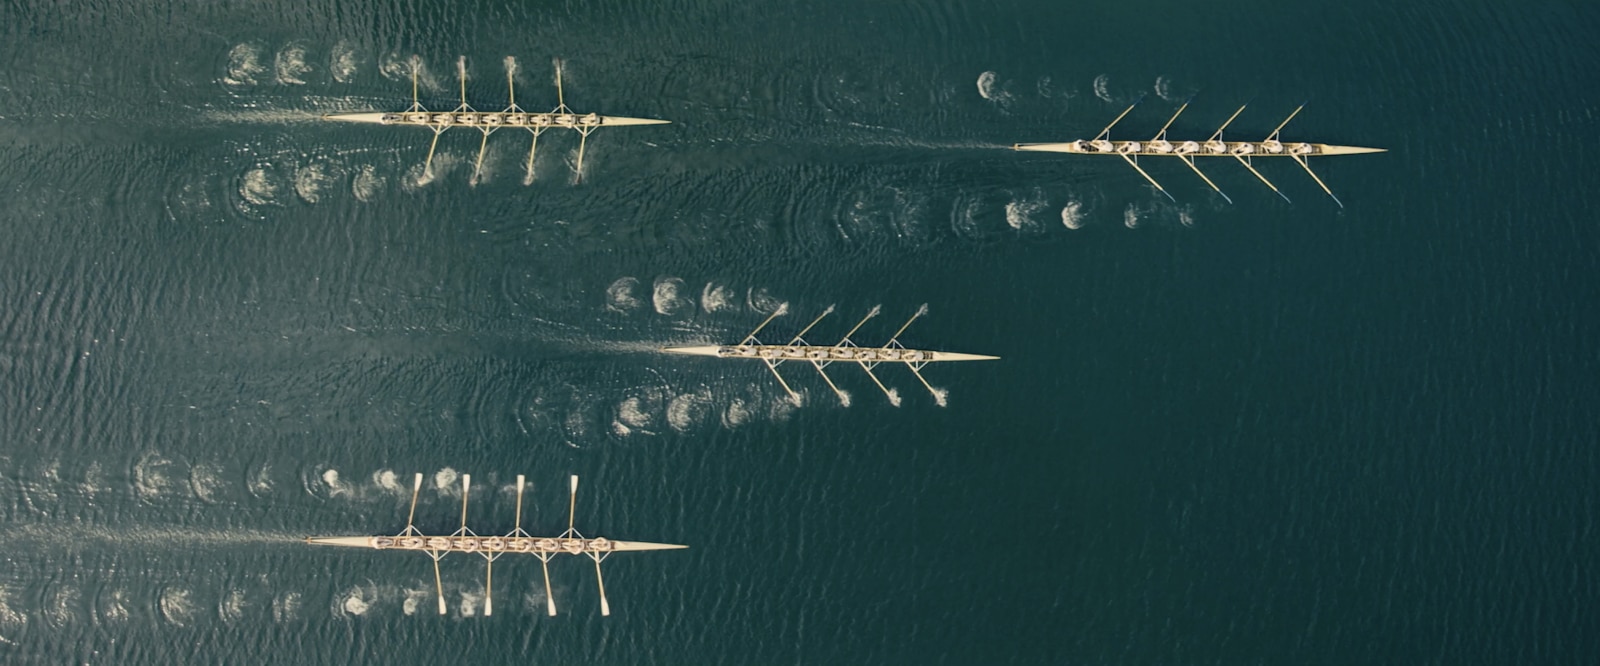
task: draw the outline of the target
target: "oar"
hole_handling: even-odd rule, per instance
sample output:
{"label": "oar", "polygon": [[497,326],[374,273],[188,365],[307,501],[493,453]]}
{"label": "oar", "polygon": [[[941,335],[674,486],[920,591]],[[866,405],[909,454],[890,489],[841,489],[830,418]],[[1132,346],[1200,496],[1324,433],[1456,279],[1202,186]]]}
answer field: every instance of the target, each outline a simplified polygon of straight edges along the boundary
{"label": "oar", "polygon": [[845,334],[838,344],[842,345],[848,342],[853,334],[870,319],[881,313],[881,305],[875,305],[862,320],[861,320]]}
{"label": "oar", "polygon": [[1219,127],[1207,141],[1208,143],[1217,139],[1220,137],[1224,129],[1240,115],[1247,105],[1242,106]]}
{"label": "oar", "polygon": [[435,550],[432,555],[433,559],[433,565],[435,576],[438,607],[439,614],[443,615],[447,614],[446,606],[442,590],[442,582],[439,569],[439,560],[441,556]]}
{"label": "oar", "polygon": [[1276,140],[1283,127],[1285,126],[1304,108],[1305,104],[1303,103],[1298,107],[1278,126],[1270,133],[1266,140],[1267,141]]}
{"label": "oar", "polygon": [[739,343],[740,346],[744,345],[755,338],[758,333],[776,317],[786,314],[787,310],[787,303],[781,303],[779,307]]}
{"label": "oar", "polygon": [[569,536],[574,532],[575,514],[575,507],[576,493],[578,488],[579,478],[577,475],[571,475],[570,480],[569,505],[569,527],[567,531],[563,536]]}
{"label": "oar", "polygon": [[883,384],[868,365],[864,362],[857,361],[858,364],[887,397],[892,405],[897,407],[901,406],[901,398],[896,391],[890,389]]}
{"label": "oar", "polygon": [[1152,139],[1152,141],[1159,140],[1166,134],[1169,127],[1176,119],[1187,107],[1193,99],[1192,95],[1173,115],[1162,127]]}
{"label": "oar", "polygon": [[1144,99],[1145,95],[1141,94],[1137,100],[1120,114],[1098,134],[1095,136],[1094,140],[1099,140],[1100,138],[1108,136],[1110,129],[1114,126],[1138,105]]}
{"label": "oar", "polygon": [[1264,183],[1287,202],[1292,203],[1287,196],[1283,194],[1280,190],[1251,165],[1250,162],[1243,157],[1235,153],[1231,153],[1236,159],[1255,175]]}
{"label": "oar", "polygon": [[485,600],[485,616],[491,616],[493,611],[492,600],[492,570],[493,558],[487,559],[487,569],[485,591],[486,595]]}
{"label": "oar", "polygon": [[414,527],[414,516],[418,495],[423,478],[422,473],[416,473],[414,478],[413,491],[406,529],[401,534],[407,534],[417,531]]}
{"label": "oar", "polygon": [[798,333],[788,344],[793,345],[797,342],[802,341],[803,336],[824,318],[834,311],[835,306],[830,304],[820,315]]}
{"label": "oar", "polygon": [[917,368],[908,361],[906,366],[934,397],[937,405],[943,407],[947,407],[947,398],[948,392],[943,389],[936,389],[922,376]]}
{"label": "oar", "polygon": [[914,321],[928,312],[928,306],[924,302],[909,320],[899,328],[886,344],[886,346],[896,342],[899,335],[903,333]]}
{"label": "oar", "polygon": [[787,383],[776,369],[777,363],[770,359],[762,358],[763,361],[786,392],[790,396],[791,402],[796,405],[800,405],[802,400],[799,394],[794,391]]}
{"label": "oar", "polygon": [[545,586],[546,590],[547,612],[548,616],[554,617],[557,613],[552,591],[548,569],[548,562],[549,554],[541,554],[540,558],[542,566]]}
{"label": "oar", "polygon": [[1149,183],[1175,203],[1175,199],[1156,181],[1146,172],[1131,158],[1127,154],[1118,152],[1118,155],[1143,176]]}
{"label": "oar", "polygon": [[1231,198],[1221,191],[1216,184],[1197,168],[1192,156],[1188,155],[1178,155],[1178,157],[1209,185],[1213,190],[1224,198],[1228,203],[1232,204]]}
{"label": "oar", "polygon": [[462,474],[462,494],[463,502],[461,518],[461,525],[458,534],[467,534],[466,523],[470,486],[470,474]]}
{"label": "oar", "polygon": [[824,372],[824,364],[814,359],[810,361],[816,369],[830,387],[836,394],[840,400],[842,407],[850,407],[850,395],[836,386],[829,376]]}
{"label": "oar", "polygon": [[1331,191],[1325,184],[1309,167],[1308,163],[1303,155],[1291,155],[1295,162],[1299,164],[1336,203],[1342,208],[1344,207],[1342,203]]}
{"label": "oar", "polygon": [[525,485],[525,476],[520,474],[517,477],[515,519],[515,526],[513,531],[506,536],[517,536],[525,534],[520,527],[520,518],[522,511],[522,502]]}
{"label": "oar", "polygon": [[601,604],[601,608],[602,616],[610,616],[610,608],[606,597],[600,563],[602,559],[596,555],[591,554],[592,559],[594,559]]}

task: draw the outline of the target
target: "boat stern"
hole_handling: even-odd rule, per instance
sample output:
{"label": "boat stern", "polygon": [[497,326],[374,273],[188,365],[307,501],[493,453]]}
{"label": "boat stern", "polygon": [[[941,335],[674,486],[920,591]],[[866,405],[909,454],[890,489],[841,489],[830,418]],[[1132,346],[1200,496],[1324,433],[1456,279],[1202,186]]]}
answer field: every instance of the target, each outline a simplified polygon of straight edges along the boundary
{"label": "boat stern", "polygon": [[344,536],[340,537],[306,537],[306,543],[310,545],[367,548],[377,548],[373,537],[365,536]]}
{"label": "boat stern", "polygon": [[946,352],[930,352],[934,355],[931,361],[936,362],[959,361],[976,361],[999,360],[1000,357],[996,356]]}
{"label": "boat stern", "polygon": [[390,113],[376,112],[365,113],[324,114],[322,119],[330,121],[360,123],[383,124],[387,123],[386,117],[394,115]]}
{"label": "boat stern", "polygon": [[1326,155],[1342,155],[1363,154],[1387,152],[1387,149],[1363,147],[1319,144],[1317,153],[1311,156]]}
{"label": "boat stern", "polygon": [[609,116],[601,116],[601,126],[628,126],[651,125],[670,124],[671,121],[655,119],[636,118]]}
{"label": "boat stern", "polygon": [[666,347],[659,350],[666,353],[715,357],[720,355],[719,352],[722,346],[713,345],[708,346],[674,347]]}
{"label": "boat stern", "polygon": [[1019,151],[1046,152],[1080,153],[1084,152],[1080,147],[1080,142],[1072,142],[1068,143],[1031,143],[1025,144],[1021,143],[1013,145],[1013,149]]}

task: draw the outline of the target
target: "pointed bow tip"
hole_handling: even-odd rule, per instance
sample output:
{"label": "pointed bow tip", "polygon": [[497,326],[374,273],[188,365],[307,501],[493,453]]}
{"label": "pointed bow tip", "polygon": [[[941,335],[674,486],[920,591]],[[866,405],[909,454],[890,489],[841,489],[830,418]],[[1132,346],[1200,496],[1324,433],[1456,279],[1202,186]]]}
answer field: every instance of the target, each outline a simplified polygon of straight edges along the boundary
{"label": "pointed bow tip", "polygon": [[719,347],[713,345],[710,346],[670,347],[663,347],[659,350],[664,353],[707,356],[717,356]]}

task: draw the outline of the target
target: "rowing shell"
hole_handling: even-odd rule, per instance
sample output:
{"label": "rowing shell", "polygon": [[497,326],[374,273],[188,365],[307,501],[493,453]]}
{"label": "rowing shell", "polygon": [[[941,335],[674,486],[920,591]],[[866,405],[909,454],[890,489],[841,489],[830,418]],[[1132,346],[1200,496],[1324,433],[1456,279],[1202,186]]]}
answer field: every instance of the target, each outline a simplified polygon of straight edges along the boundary
{"label": "rowing shell", "polygon": [[920,350],[891,347],[874,348],[850,346],[732,345],[663,348],[662,352],[690,355],[778,361],[787,360],[801,361],[856,362],[882,363],[887,362],[924,363],[931,362],[999,360],[998,356]]}
{"label": "rowing shell", "polygon": [[1293,112],[1262,141],[1221,141],[1222,132],[1245,110],[1243,105],[1204,142],[1190,140],[1175,142],[1167,140],[1168,129],[1190,103],[1186,101],[1149,141],[1113,141],[1109,139],[1110,130],[1143,100],[1141,96],[1092,139],[1060,143],[1014,144],[1014,150],[1117,156],[1124,160],[1155,188],[1171,200],[1173,196],[1136,162],[1138,157],[1178,157],[1224,200],[1233,201],[1194,164],[1197,157],[1232,157],[1286,201],[1288,197],[1251,164],[1253,159],[1259,157],[1288,157],[1304,169],[1322,189],[1342,208],[1343,204],[1311,169],[1308,157],[1378,153],[1386,149],[1301,142],[1280,142],[1279,136],[1282,129],[1304,108],[1303,104]]}
{"label": "rowing shell", "polygon": [[583,128],[671,124],[666,120],[568,113],[486,112],[368,112],[323,115],[324,120],[346,122],[391,125],[408,125],[431,128],[445,127],[484,128],[514,127],[531,128]]}
{"label": "rowing shell", "polygon": [[854,363],[863,370],[895,407],[902,403],[897,391],[886,386],[873,372],[874,368],[885,363],[902,363],[933,396],[938,405],[947,406],[947,391],[933,387],[919,371],[932,362],[999,360],[995,356],[910,349],[899,343],[898,338],[915,320],[927,313],[927,305],[923,304],[881,347],[861,347],[850,339],[866,322],[880,314],[881,308],[875,305],[836,345],[811,345],[803,337],[835,309],[832,305],[784,345],[764,344],[755,336],[774,319],[787,313],[787,304],[782,304],[738,344],[677,347],[662,348],[662,352],[720,358],[740,358],[763,361],[796,406],[801,402],[800,394],[793,390],[778,371],[778,366],[786,362],[810,364],[834,392],[842,405],[848,407],[851,403],[850,395],[835,384],[824,369],[833,363]]}
{"label": "rowing shell", "polygon": [[428,536],[420,535],[408,535],[399,537],[369,536],[308,537],[306,543],[313,545],[378,549],[473,553],[494,552],[535,554],[548,553],[569,553],[574,554],[649,551],[689,548],[685,545],[607,540],[603,538],[581,539],[527,537]]}
{"label": "rowing shell", "polygon": [[1273,141],[1253,142],[1213,142],[1205,144],[1191,141],[1175,144],[1163,141],[1102,141],[1098,147],[1092,142],[1077,141],[1066,143],[1014,144],[1014,150],[1084,154],[1123,154],[1133,156],[1161,156],[1228,157],[1235,155],[1257,157],[1332,156],[1386,152],[1386,149],[1313,143],[1282,143]]}
{"label": "rowing shell", "polygon": [[558,104],[551,112],[527,112],[517,105],[515,100],[514,63],[507,67],[508,106],[500,111],[481,112],[471,107],[466,100],[466,65],[463,57],[458,60],[461,101],[459,106],[449,111],[428,111],[419,102],[418,66],[413,66],[413,104],[405,110],[398,112],[370,112],[327,114],[322,117],[329,121],[390,125],[406,125],[426,128],[434,133],[424,164],[423,173],[429,176],[440,136],[446,131],[455,128],[475,129],[483,134],[470,182],[477,184],[482,173],[489,134],[503,128],[522,128],[533,134],[526,164],[525,184],[531,184],[534,178],[535,156],[539,136],[549,129],[571,129],[581,135],[575,167],[578,179],[582,178],[585,146],[589,134],[602,127],[636,126],[670,124],[665,120],[574,113],[565,103],[561,80],[561,62],[556,60],[556,82]]}

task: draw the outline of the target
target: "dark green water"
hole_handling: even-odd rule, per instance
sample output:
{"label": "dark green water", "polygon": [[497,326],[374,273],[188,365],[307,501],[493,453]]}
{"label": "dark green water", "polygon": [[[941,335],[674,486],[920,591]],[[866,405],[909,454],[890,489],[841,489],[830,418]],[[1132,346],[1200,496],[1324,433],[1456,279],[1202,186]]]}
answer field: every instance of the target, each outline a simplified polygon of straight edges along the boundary
{"label": "dark green water", "polygon": [[[0,661],[7,663],[425,663],[897,664],[1594,663],[1600,658],[1596,535],[1597,403],[1596,63],[1600,10],[1591,2],[1031,2],[149,3],[103,2],[0,4],[0,541]],[[416,555],[307,548],[303,535],[396,532],[404,522],[406,479],[428,474],[417,521],[428,531],[454,530],[460,498],[434,483],[473,473],[472,526],[482,533],[510,529],[515,474],[531,479],[526,528],[560,531],[567,473],[582,475],[577,527],[613,538],[688,543],[690,551],[615,556],[605,564],[612,616],[602,620],[591,567],[567,557],[551,567],[561,615],[547,619],[535,560],[500,560],[494,616],[482,617],[482,560],[444,559],[448,617],[432,613],[429,561]],[[784,366],[807,400],[795,410],[760,366],[661,356],[658,345],[736,340],[780,302],[791,303],[773,338],[839,304],[812,339],[826,339],[878,302],[886,309],[857,339],[877,341],[925,301],[931,312],[901,339],[914,346],[1003,355],[1002,362],[927,369],[951,397],[943,409],[902,369],[883,369],[905,404],[893,408],[861,372],[834,369],[854,404],[841,408],[815,374]],[[550,59],[565,58],[567,102],[578,111],[672,119],[672,126],[600,130],[589,141],[583,183],[572,178],[576,136],[546,134],[532,185],[522,184],[527,134],[494,134],[482,183],[469,183],[478,136],[447,132],[433,181],[419,184],[426,131],[321,123],[322,112],[405,107],[411,55],[426,64],[425,105],[454,106],[456,56],[467,57],[469,98],[481,109],[504,104],[505,56],[516,57],[519,104],[554,107]],[[1235,203],[1229,206],[1179,164],[1145,163],[1179,201],[1170,204],[1119,161],[1009,152],[1010,143],[1087,138],[1143,93],[1117,136],[1140,139],[1197,92],[1172,135],[1204,138],[1241,103],[1252,102],[1229,136],[1255,138],[1310,99],[1283,138],[1390,148],[1389,153],[1312,162],[1348,207],[1341,210],[1291,163],[1262,163],[1289,205],[1236,165],[1201,163]]]}

